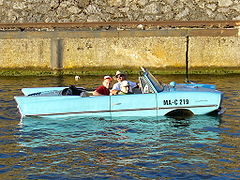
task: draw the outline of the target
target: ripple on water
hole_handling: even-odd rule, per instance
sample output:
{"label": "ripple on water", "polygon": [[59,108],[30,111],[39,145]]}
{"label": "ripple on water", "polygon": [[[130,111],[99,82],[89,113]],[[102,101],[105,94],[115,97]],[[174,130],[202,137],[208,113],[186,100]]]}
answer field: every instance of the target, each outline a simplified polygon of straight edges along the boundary
{"label": "ripple on water", "polygon": [[[159,179],[163,178],[178,179],[240,179],[239,166],[239,130],[240,104],[239,95],[240,83],[234,79],[214,77],[209,78],[199,77],[199,82],[206,78],[209,82],[214,82],[225,92],[224,107],[228,110],[221,117],[203,116],[196,116],[184,119],[176,119],[164,117],[154,117],[144,118],[138,117],[112,118],[108,119],[100,118],[60,118],[56,119],[38,118],[25,118],[20,124],[18,111],[12,96],[21,94],[20,89],[24,87],[55,86],[73,84],[71,77],[47,77],[41,78],[35,77],[15,78],[2,79],[0,86],[0,104],[1,108],[0,115],[0,145],[1,151],[0,156],[1,160],[0,167],[1,178],[8,179],[97,179],[111,178],[116,179]],[[86,85],[93,80],[93,84],[97,85],[100,77],[91,77],[81,83]],[[162,77],[158,78],[171,82],[170,76]],[[235,82],[233,89],[231,82]]]}

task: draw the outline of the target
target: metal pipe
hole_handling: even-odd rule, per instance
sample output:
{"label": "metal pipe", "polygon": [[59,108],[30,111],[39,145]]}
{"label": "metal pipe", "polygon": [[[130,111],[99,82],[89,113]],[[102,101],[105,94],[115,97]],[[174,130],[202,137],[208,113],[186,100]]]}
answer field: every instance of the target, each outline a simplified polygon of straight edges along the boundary
{"label": "metal pipe", "polygon": [[123,26],[130,27],[136,27],[141,24],[142,25],[147,26],[168,27],[202,27],[200,28],[209,27],[215,27],[213,28],[220,27],[226,27],[224,28],[231,27],[240,26],[240,21],[238,20],[232,20],[228,21],[156,21],[140,22],[134,21],[130,22],[83,22],[75,23],[77,22],[59,23],[45,23],[41,22],[37,23],[0,23],[0,28],[2,29],[15,28],[22,30],[24,30],[24,28],[74,28],[95,27],[104,27],[108,26],[113,27],[125,27]]}
{"label": "metal pipe", "polygon": [[186,80],[184,81],[189,82],[189,36],[186,36]]}

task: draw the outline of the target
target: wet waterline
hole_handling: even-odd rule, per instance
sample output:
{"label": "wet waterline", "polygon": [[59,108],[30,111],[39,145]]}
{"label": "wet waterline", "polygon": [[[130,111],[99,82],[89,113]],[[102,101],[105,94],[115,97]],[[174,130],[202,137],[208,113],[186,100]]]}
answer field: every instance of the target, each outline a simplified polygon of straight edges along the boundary
{"label": "wet waterline", "polygon": [[[240,129],[239,125],[240,115],[240,84],[238,75],[220,76],[199,75],[191,76],[192,80],[201,83],[208,83],[217,85],[218,89],[225,93],[223,105],[227,111],[221,116],[195,116],[182,119],[176,119],[168,117],[135,117],[83,118],[79,117],[50,119],[44,118],[27,118],[21,119],[13,98],[16,95],[21,95],[20,88],[27,87],[58,86],[66,86],[73,84],[91,89],[101,84],[101,76],[89,76],[81,77],[77,83],[73,76],[53,77],[1,77],[0,86],[0,135],[1,141],[0,146],[1,150],[0,155],[0,171],[2,179],[105,179],[109,178],[116,179],[212,179],[240,179],[239,167],[240,153]],[[173,81],[180,83],[185,79],[183,75],[165,75],[156,77],[165,83]],[[137,81],[137,76],[129,76],[130,80]]]}

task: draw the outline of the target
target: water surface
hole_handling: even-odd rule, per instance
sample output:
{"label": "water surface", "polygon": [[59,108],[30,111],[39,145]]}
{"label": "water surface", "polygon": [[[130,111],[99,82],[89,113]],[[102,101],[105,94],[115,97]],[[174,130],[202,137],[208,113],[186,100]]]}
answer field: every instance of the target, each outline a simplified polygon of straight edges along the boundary
{"label": "water surface", "polygon": [[[239,125],[240,115],[240,85],[239,76],[235,75],[225,76],[220,76],[198,75],[190,78],[200,83],[207,83],[216,84],[219,90],[223,91],[225,95],[223,104],[227,111],[221,116],[195,116],[182,119],[175,119],[167,117],[132,117],[105,119],[107,118],[82,118],[78,117],[49,119],[45,118],[26,118],[21,121],[13,96],[21,94],[20,89],[24,87],[63,86],[74,84],[92,89],[101,84],[101,77],[95,76],[81,77],[80,82],[75,82],[73,76],[55,77],[1,77],[0,84],[0,150],[0,173],[1,179],[114,179],[219,179],[240,179],[240,172],[240,129]],[[156,76],[161,81],[168,83],[174,80],[181,84],[184,77],[179,75],[171,76]],[[132,76],[130,80],[136,81],[138,77]]]}

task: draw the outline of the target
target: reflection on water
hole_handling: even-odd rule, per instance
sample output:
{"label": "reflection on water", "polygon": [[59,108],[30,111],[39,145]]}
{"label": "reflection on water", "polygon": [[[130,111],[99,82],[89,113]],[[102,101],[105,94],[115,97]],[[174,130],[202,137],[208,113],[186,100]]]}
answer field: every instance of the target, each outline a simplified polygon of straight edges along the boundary
{"label": "reflection on water", "polygon": [[[55,86],[65,86],[75,83],[73,77],[28,77],[2,78],[0,82],[0,149],[0,169],[1,179],[101,179],[105,178],[118,179],[159,179],[163,178],[178,179],[240,179],[239,171],[240,129],[239,125],[240,113],[240,100],[239,96],[240,84],[238,76],[225,77],[211,76],[213,77],[197,76],[197,82],[214,83],[225,93],[224,106],[227,110],[222,116],[196,116],[179,119],[167,117],[141,117],[101,118],[82,118],[78,117],[66,118],[25,118],[21,120],[13,98],[14,95],[20,95],[20,89],[24,87]],[[89,88],[95,87],[101,83],[101,77],[87,77],[80,80],[79,85]],[[180,83],[181,76],[160,76],[157,78],[169,83],[172,79]],[[133,80],[138,78],[132,76]]]}
{"label": "reflection on water", "polygon": [[[205,143],[210,139],[218,139],[218,133],[210,131],[207,133],[194,133],[198,130],[203,128],[206,132],[208,127],[213,128],[219,126],[220,117],[202,116],[195,116],[189,119],[176,120],[172,118],[162,117],[155,118],[155,117],[144,118],[138,117],[125,118],[123,117],[117,119],[91,118],[68,118],[64,119],[28,118],[23,119],[21,123],[20,122],[22,136],[28,141],[20,143],[27,147],[47,146],[50,144],[55,144],[74,143],[88,139],[89,140],[99,139],[111,142],[119,141],[124,142],[144,143],[157,142],[161,141],[164,136],[174,137],[179,133],[183,135],[182,138],[188,136],[200,139]],[[33,136],[37,136],[34,139]]]}
{"label": "reflection on water", "polygon": [[[101,177],[106,177],[106,173],[109,174],[109,167],[116,177],[121,178],[122,176],[115,172],[118,167],[125,168],[138,174],[139,177],[150,176],[156,179],[160,175],[164,177],[164,171],[181,169],[174,174],[181,174],[182,168],[186,166],[190,166],[194,164],[196,169],[188,168],[197,173],[202,173],[199,171],[206,171],[206,167],[201,167],[202,163],[208,163],[212,161],[209,157],[212,153],[212,147],[220,142],[220,136],[219,132],[214,130],[219,126],[220,121],[220,117],[196,116],[189,119],[179,120],[164,117],[156,119],[150,118],[125,118],[117,119],[79,118],[63,119],[27,118],[22,121],[17,135],[19,144],[24,154],[37,154],[34,159],[30,158],[31,164],[39,169],[44,168],[43,172],[46,173],[46,163],[52,164],[47,171],[59,171],[55,175],[63,174],[71,176],[68,171],[69,168],[77,172],[76,176],[90,177],[88,173]],[[33,168],[30,172],[38,178],[38,170]],[[199,152],[197,156],[193,154],[195,152]],[[76,171],[81,169],[81,173]],[[145,175],[140,175],[142,174],[145,170]],[[173,159],[176,163],[172,164]],[[153,172],[147,172],[152,169]],[[24,164],[23,169],[26,169]],[[160,168],[161,170],[155,171]]]}

